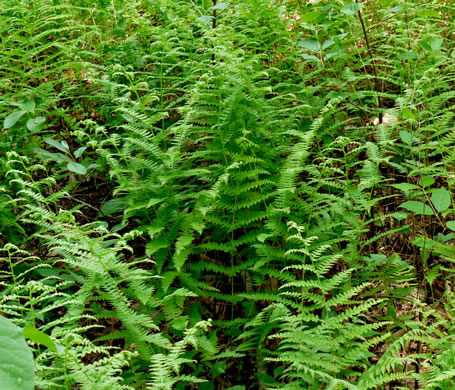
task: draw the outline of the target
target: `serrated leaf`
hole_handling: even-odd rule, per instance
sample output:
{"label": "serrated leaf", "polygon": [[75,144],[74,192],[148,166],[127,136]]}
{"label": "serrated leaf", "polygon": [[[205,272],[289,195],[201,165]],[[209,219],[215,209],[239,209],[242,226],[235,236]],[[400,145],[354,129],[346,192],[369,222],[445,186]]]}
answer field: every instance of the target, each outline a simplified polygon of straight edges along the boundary
{"label": "serrated leaf", "polygon": [[360,9],[364,7],[365,6],[361,3],[352,3],[344,6],[341,10],[341,12],[349,16],[351,16],[357,13]]}
{"label": "serrated leaf", "polygon": [[190,248],[186,249],[184,249],[180,251],[174,253],[173,259],[173,263],[177,271],[180,272],[186,261],[191,252]]}
{"label": "serrated leaf", "polygon": [[8,115],[5,120],[4,123],[3,127],[4,129],[8,129],[14,126],[19,120],[19,119],[27,112],[22,110],[20,111],[15,111]]}
{"label": "serrated leaf", "polygon": [[217,4],[213,6],[209,7],[210,9],[215,10],[223,10],[228,8],[229,6],[229,4],[227,3],[220,3],[218,4]]}
{"label": "serrated leaf", "polygon": [[80,158],[84,152],[87,148],[85,147],[81,147],[77,149],[74,153],[75,158]]}
{"label": "serrated leaf", "polygon": [[87,168],[83,165],[75,162],[71,162],[67,164],[67,169],[72,172],[79,174],[84,175],[87,173]]}
{"label": "serrated leaf", "polygon": [[44,127],[45,123],[45,118],[43,117],[34,117],[36,118],[32,118],[27,121],[26,125],[29,130],[33,132],[41,130]]}
{"label": "serrated leaf", "polygon": [[311,51],[320,51],[320,45],[318,41],[314,39],[301,39],[303,40],[299,40],[298,44],[303,47]]}
{"label": "serrated leaf", "polygon": [[411,211],[418,215],[434,215],[433,211],[430,206],[418,201],[408,201],[404,203],[399,206],[409,211]]}
{"label": "serrated leaf", "polygon": [[450,207],[451,201],[450,193],[444,188],[437,188],[439,189],[434,190],[431,195],[431,200],[433,204],[433,205],[437,211],[442,212],[446,210]]}
{"label": "serrated leaf", "polygon": [[35,388],[34,383],[34,365],[32,352],[27,345],[21,329],[16,326],[9,320],[0,315],[0,383],[2,389],[15,390],[32,390]]}
{"label": "serrated leaf", "polygon": [[65,145],[54,139],[48,138],[44,139],[44,141],[51,146],[52,146],[65,153],[69,153],[69,149],[67,144]]}
{"label": "serrated leaf", "polygon": [[453,231],[455,231],[455,221],[450,221],[446,222],[447,229],[448,228]]}
{"label": "serrated leaf", "polygon": [[23,334],[25,338],[30,340],[34,342],[45,346],[51,351],[57,353],[57,348],[55,343],[54,342],[48,335],[41,331],[35,328],[35,326],[31,324],[28,324],[23,330]]}

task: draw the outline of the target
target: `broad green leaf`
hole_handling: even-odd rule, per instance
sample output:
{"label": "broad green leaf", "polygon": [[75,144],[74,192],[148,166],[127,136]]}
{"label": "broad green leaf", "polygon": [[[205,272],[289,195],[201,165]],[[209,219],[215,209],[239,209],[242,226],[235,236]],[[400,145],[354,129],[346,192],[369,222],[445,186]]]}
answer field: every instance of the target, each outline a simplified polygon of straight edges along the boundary
{"label": "broad green leaf", "polygon": [[313,55],[303,54],[301,54],[301,57],[308,60],[312,60],[319,63],[322,61],[317,57]]}
{"label": "broad green leaf", "polygon": [[320,51],[320,45],[318,41],[314,39],[303,39],[298,41],[299,45],[303,47],[312,51]]}
{"label": "broad green leaf", "polygon": [[36,105],[34,101],[33,100],[29,100],[27,101],[21,101],[12,103],[12,104],[29,113],[34,113]]}
{"label": "broad green leaf", "polygon": [[408,108],[404,107],[402,109],[402,114],[404,118],[409,119],[415,119],[415,116]]}
{"label": "broad green leaf", "polygon": [[433,51],[430,45],[425,41],[422,40],[418,42],[418,45],[423,49],[426,51],[431,52]]}
{"label": "broad green leaf", "polygon": [[115,198],[108,201],[101,207],[101,211],[103,215],[107,216],[115,213],[126,208],[128,204],[128,202],[126,198]]}
{"label": "broad green leaf", "polygon": [[74,153],[75,158],[80,158],[86,149],[86,147],[81,147],[77,149]]}
{"label": "broad green leaf", "polygon": [[199,17],[195,20],[200,21],[204,23],[207,24],[211,23],[211,22],[213,18],[213,16],[207,15],[203,15]]}
{"label": "broad green leaf", "polygon": [[7,390],[32,390],[35,388],[34,383],[34,365],[32,352],[27,345],[21,329],[16,326],[9,320],[0,315],[0,388]]}
{"label": "broad green leaf", "polygon": [[26,339],[29,339],[34,342],[45,346],[51,351],[57,353],[57,349],[56,345],[52,339],[46,334],[35,328],[35,326],[31,324],[28,324],[23,330],[23,334]]}
{"label": "broad green leaf", "polygon": [[303,22],[312,22],[318,19],[322,14],[321,12],[317,11],[311,11],[313,12],[309,12],[303,15],[300,19]]}
{"label": "broad green leaf", "polygon": [[411,51],[406,51],[402,53],[400,53],[399,58],[404,59],[416,59],[420,57],[415,53]]}
{"label": "broad green leaf", "polygon": [[403,130],[399,132],[400,137],[403,142],[408,145],[411,146],[413,142],[413,137],[411,133],[405,130]]}
{"label": "broad green leaf", "polygon": [[340,11],[349,16],[351,16],[357,13],[360,9],[364,7],[365,6],[361,3],[352,3],[344,6]]}
{"label": "broad green leaf", "polygon": [[439,188],[435,190],[434,190],[431,195],[431,200],[434,206],[437,211],[442,212],[448,209],[451,203],[451,199],[449,191],[446,190],[448,189],[443,188]]}
{"label": "broad green leaf", "polygon": [[3,128],[6,129],[8,129],[14,126],[17,122],[17,121],[27,112],[22,110],[20,111],[15,111],[11,113],[11,114],[7,116],[4,122]]}
{"label": "broad green leaf", "polygon": [[60,142],[61,144],[69,154],[69,147],[68,143],[64,140],[63,140]]}
{"label": "broad green leaf", "polygon": [[60,153],[52,153],[40,148],[38,148],[34,150],[43,160],[51,160],[62,163],[64,162],[71,163],[72,161],[70,158]]}
{"label": "broad green leaf", "polygon": [[26,124],[27,127],[30,131],[35,132],[40,130],[44,127],[45,123],[45,118],[43,117],[36,117],[28,120]]}
{"label": "broad green leaf", "polygon": [[442,39],[444,38],[436,38],[430,42],[430,46],[433,51],[434,52],[435,52],[441,47],[444,40]]}
{"label": "broad green leaf", "polygon": [[212,378],[214,378],[223,374],[226,372],[226,362],[225,360],[221,360],[216,362],[212,364],[211,370]]}
{"label": "broad green leaf", "polygon": [[396,6],[394,7],[389,9],[390,12],[398,12],[402,10],[404,8],[401,6]]}
{"label": "broad green leaf", "polygon": [[446,222],[447,229],[448,228],[453,231],[455,231],[455,221],[450,221]]}
{"label": "broad green leaf", "polygon": [[433,10],[425,9],[427,10],[425,10],[418,12],[418,16],[425,18],[427,17],[432,18],[430,17],[438,18],[440,17],[439,13]]}
{"label": "broad green leaf", "polygon": [[213,6],[209,7],[210,9],[215,10],[223,10],[228,8],[229,7],[229,3],[221,3],[217,4]]}
{"label": "broad green leaf", "polygon": [[87,168],[83,165],[75,162],[71,162],[67,164],[67,169],[72,172],[79,174],[84,175],[87,173]]}
{"label": "broad green leaf", "polygon": [[393,187],[406,192],[412,190],[421,188],[417,186],[417,185],[409,183],[400,183],[391,185]]}
{"label": "broad green leaf", "polygon": [[396,212],[390,215],[396,219],[396,220],[400,221],[406,219],[408,215],[408,213],[404,212]]}
{"label": "broad green leaf", "polygon": [[434,214],[430,206],[418,201],[408,201],[404,203],[399,206],[409,211],[411,211],[418,215],[434,215]]}
{"label": "broad green leaf", "polygon": [[335,44],[335,41],[331,40],[333,39],[329,39],[327,40],[323,43],[322,48],[324,50],[330,47],[334,44]]}
{"label": "broad green leaf", "polygon": [[435,179],[431,176],[423,176],[419,181],[419,185],[423,187],[427,187],[433,185],[435,183]]}
{"label": "broad green leaf", "polygon": [[346,52],[344,50],[340,49],[339,50],[335,50],[326,54],[325,56],[328,60],[329,59],[336,56],[341,57],[345,56],[346,54]]}
{"label": "broad green leaf", "polygon": [[65,145],[54,139],[48,138],[44,139],[44,141],[51,146],[52,146],[65,153],[69,153],[69,149],[67,144]]}

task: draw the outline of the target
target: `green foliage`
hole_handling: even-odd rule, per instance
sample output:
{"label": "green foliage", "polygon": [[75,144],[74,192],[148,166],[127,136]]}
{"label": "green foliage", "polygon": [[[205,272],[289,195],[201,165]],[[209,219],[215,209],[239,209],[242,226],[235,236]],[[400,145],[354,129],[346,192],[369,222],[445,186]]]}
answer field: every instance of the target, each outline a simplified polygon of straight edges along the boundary
{"label": "green foliage", "polygon": [[2,316],[0,316],[0,329],[1,335],[0,351],[1,355],[0,366],[0,378],[3,386],[13,390],[25,390],[34,388],[34,382],[33,359],[32,353],[30,349],[27,345],[21,330],[10,321]]}
{"label": "green foliage", "polygon": [[34,355],[36,388],[128,389],[249,388],[319,389],[452,388],[454,370],[453,341],[454,211],[454,84],[453,6],[447,1],[420,4],[398,0],[359,2],[249,0],[241,2],[146,0],[83,1],[37,0],[29,4],[15,0],[0,0],[0,93],[0,313],[23,330]]}

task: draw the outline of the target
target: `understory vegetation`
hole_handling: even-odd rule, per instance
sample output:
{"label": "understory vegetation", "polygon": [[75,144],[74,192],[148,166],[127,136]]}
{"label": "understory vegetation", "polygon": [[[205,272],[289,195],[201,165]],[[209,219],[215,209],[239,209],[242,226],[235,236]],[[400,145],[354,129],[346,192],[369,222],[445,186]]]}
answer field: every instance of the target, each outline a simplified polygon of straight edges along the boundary
{"label": "understory vegetation", "polygon": [[343,0],[225,0],[0,0],[0,381],[7,389],[193,389],[210,390],[289,389],[455,389],[455,206],[455,45],[454,6],[451,1],[373,0],[354,2]]}

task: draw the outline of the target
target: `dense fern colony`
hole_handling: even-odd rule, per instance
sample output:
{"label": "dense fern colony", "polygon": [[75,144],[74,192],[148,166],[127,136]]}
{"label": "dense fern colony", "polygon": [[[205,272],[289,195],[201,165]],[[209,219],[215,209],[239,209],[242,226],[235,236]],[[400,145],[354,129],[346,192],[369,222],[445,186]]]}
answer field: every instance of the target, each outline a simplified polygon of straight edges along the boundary
{"label": "dense fern colony", "polygon": [[[222,2],[214,0],[117,0],[37,1],[0,0],[0,94],[0,262],[0,381],[10,389],[361,389],[455,389],[454,271],[455,213],[452,199],[455,177],[454,7],[450,1],[415,2],[399,0],[345,1],[255,0]],[[5,351],[17,347],[17,367],[9,361]]]}

